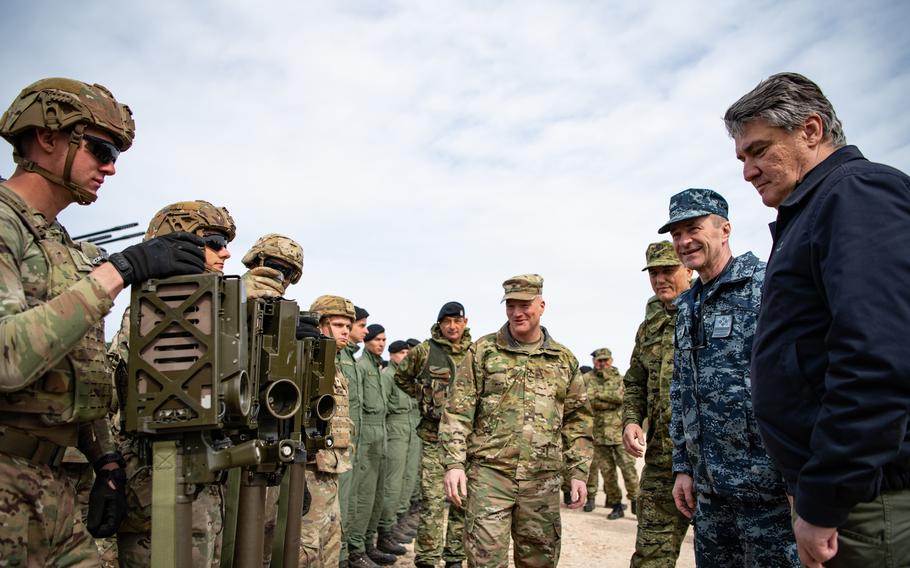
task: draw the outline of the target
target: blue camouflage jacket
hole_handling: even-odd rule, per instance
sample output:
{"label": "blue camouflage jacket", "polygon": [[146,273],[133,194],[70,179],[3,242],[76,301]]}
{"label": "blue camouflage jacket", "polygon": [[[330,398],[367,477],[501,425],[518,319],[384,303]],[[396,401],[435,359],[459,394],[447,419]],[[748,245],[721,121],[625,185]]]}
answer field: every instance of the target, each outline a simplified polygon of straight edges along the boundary
{"label": "blue camouflage jacket", "polygon": [[785,486],[781,475],[772,464],[762,441],[752,409],[750,371],[751,348],[761,301],[761,291],[766,265],[750,252],[733,259],[719,276],[705,287],[700,280],[677,299],[678,313],[675,335],[674,373],[670,391],[672,414],[670,431],[673,442],[673,471],[687,473],[693,477],[697,492],[749,500],[775,500],[785,496]]}

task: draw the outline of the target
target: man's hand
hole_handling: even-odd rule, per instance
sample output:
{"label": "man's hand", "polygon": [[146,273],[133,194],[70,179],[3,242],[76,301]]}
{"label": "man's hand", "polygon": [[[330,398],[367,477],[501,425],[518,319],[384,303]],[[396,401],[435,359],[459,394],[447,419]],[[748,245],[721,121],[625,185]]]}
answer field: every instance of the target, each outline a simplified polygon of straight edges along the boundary
{"label": "man's hand", "polygon": [[309,338],[320,340],[321,335],[316,318],[311,315],[303,315],[299,317],[296,329],[296,338],[299,340]]}
{"label": "man's hand", "polygon": [[126,516],[128,509],[125,486],[127,481],[124,469],[113,463],[104,466],[97,470],[94,484],[90,492],[89,503],[86,525],[90,534],[97,538],[104,538],[113,536]]}
{"label": "man's hand", "polygon": [[128,247],[121,252],[110,255],[109,260],[121,275],[125,286],[143,282],[151,278],[165,278],[170,276],[198,274],[204,272],[204,243],[200,237],[186,232],[175,232]]}
{"label": "man's hand", "polygon": [[838,552],[837,529],[816,526],[804,520],[798,516],[794,528],[800,561],[808,568],[823,568],[823,563],[834,557]]}
{"label": "man's hand", "polygon": [[623,443],[625,451],[630,455],[637,458],[643,457],[645,452],[646,446],[645,436],[641,428],[638,424],[628,424],[625,428],[623,434]]}
{"label": "man's hand", "polygon": [[578,509],[587,501],[587,493],[586,482],[578,479],[572,479],[570,483],[570,490],[571,502],[567,507],[571,509]]}
{"label": "man's hand", "polygon": [[281,272],[275,269],[262,266],[251,268],[242,278],[248,299],[275,297],[280,297],[285,293],[285,288],[283,284]]}
{"label": "man's hand", "polygon": [[466,475],[463,469],[450,469],[445,473],[444,480],[446,495],[450,501],[460,508],[463,508],[461,496],[467,497],[466,479]]}
{"label": "man's hand", "polygon": [[685,517],[691,519],[695,511],[696,503],[694,492],[694,484],[691,476],[684,473],[677,473],[675,479],[674,485],[672,493],[676,507]]}

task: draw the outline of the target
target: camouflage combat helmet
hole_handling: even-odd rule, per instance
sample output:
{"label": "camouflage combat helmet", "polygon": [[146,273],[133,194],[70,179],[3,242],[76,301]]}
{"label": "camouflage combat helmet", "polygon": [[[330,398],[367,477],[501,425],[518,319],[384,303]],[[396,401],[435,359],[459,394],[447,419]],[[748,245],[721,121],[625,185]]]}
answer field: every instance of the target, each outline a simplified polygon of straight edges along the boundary
{"label": "camouflage combat helmet", "polygon": [[324,295],[317,298],[312,304],[309,311],[318,313],[318,319],[330,316],[341,316],[350,318],[352,322],[355,321],[355,311],[353,303],[349,300],[340,296]]}
{"label": "camouflage combat helmet", "polygon": [[288,237],[275,233],[271,233],[260,237],[243,257],[242,262],[248,269],[259,265],[269,256],[285,262],[294,268],[294,272],[291,277],[291,283],[295,284],[299,281],[302,274],[303,264],[303,250],[299,243]]}
{"label": "camouflage combat helmet", "polygon": [[236,231],[234,220],[226,208],[216,206],[204,200],[178,202],[168,205],[158,211],[151,221],[145,236],[146,240],[159,236],[182,231],[202,236],[206,229],[224,232],[229,242],[235,237]]}
{"label": "camouflage combat helmet", "polygon": [[[85,205],[97,199],[95,194],[71,181],[70,176],[75,154],[81,144],[86,126],[92,126],[103,130],[111,135],[119,151],[126,151],[132,144],[135,134],[135,125],[129,107],[116,101],[108,89],[98,84],[90,85],[77,80],[62,78],[46,78],[38,81],[24,88],[14,100],[0,119],[0,135],[14,146],[13,159],[24,170],[36,173],[52,182],[70,190],[78,203]],[[17,144],[20,134],[34,128],[47,128],[54,131],[71,131],[68,153],[62,177],[47,170],[22,156]]]}

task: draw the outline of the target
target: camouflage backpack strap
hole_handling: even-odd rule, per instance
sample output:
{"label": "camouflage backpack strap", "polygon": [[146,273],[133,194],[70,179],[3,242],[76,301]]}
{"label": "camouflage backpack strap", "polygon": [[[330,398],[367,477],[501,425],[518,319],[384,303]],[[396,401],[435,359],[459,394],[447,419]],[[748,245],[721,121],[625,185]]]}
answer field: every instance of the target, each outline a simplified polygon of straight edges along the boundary
{"label": "camouflage backpack strap", "polygon": [[0,183],[0,202],[7,205],[20,219],[24,227],[32,234],[36,242],[41,240],[45,237],[31,221],[29,211],[27,205],[13,192],[4,185]]}

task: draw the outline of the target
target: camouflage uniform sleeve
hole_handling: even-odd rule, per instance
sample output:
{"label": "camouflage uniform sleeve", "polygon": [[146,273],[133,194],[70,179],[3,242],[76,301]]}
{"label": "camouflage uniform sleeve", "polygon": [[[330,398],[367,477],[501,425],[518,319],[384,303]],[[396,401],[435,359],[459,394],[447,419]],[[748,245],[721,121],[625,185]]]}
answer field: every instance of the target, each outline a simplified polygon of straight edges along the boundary
{"label": "camouflage uniform sleeve", "polygon": [[641,359],[641,347],[645,326],[644,321],[638,329],[629,367],[623,379],[624,388],[623,403],[623,427],[631,424],[642,425],[647,415],[647,386],[648,372]]}
{"label": "camouflage uniform sleeve", "polygon": [[584,379],[578,369],[577,361],[572,361],[572,368],[573,375],[566,392],[562,430],[561,430],[565,469],[572,479],[587,480],[589,469],[594,456],[593,435],[593,415],[587,396]]}
{"label": "camouflage uniform sleeve", "polygon": [[5,346],[0,366],[0,392],[13,392],[29,385],[40,377],[76,345],[89,329],[109,312],[113,304],[102,286],[91,276],[87,276],[47,303],[28,309],[20,269],[20,261],[24,256],[27,238],[17,221],[5,216],[0,219],[0,343]]}
{"label": "camouflage uniform sleeve", "polygon": [[107,419],[98,419],[90,422],[80,424],[78,436],[78,448],[83,453],[90,463],[94,463],[102,456],[116,451],[117,449],[112,437],[109,423]]}
{"label": "camouflage uniform sleeve", "polygon": [[399,365],[398,369],[395,374],[394,381],[398,387],[412,398],[417,398],[417,386],[416,381],[426,364],[428,353],[425,343],[421,343],[409,351]]}
{"label": "camouflage uniform sleeve", "polygon": [[681,356],[680,350],[676,350],[675,355],[673,377],[670,388],[671,413],[670,434],[673,445],[673,453],[672,464],[674,473],[683,473],[692,474],[692,469],[689,463],[685,442],[683,427],[682,414],[681,380],[679,375],[680,363],[677,359]]}
{"label": "camouflage uniform sleeve", "polygon": [[479,374],[482,378],[483,369],[475,369],[476,349],[476,344],[470,347],[456,371],[439,425],[439,440],[443,449],[443,463],[446,470],[455,469],[464,469],[467,457],[467,439],[473,429],[478,390],[476,378]]}
{"label": "camouflage uniform sleeve", "polygon": [[623,376],[617,371],[614,376],[610,376],[607,382],[607,388],[604,389],[602,396],[608,410],[616,410],[623,402],[623,394],[624,390],[623,385]]}

